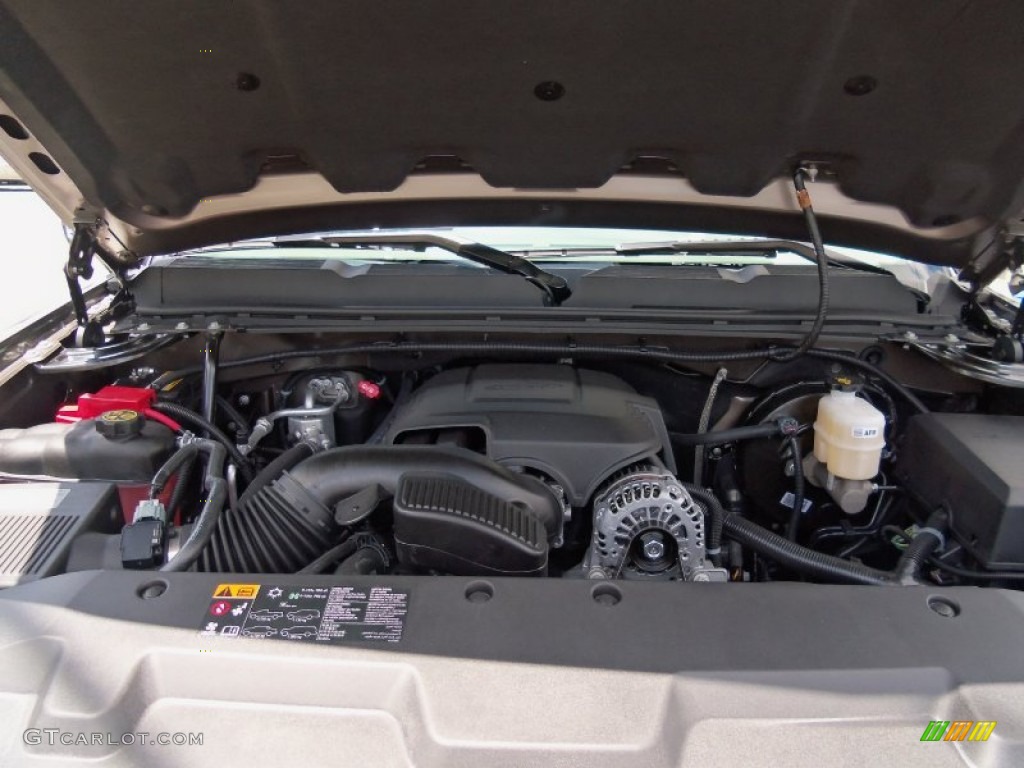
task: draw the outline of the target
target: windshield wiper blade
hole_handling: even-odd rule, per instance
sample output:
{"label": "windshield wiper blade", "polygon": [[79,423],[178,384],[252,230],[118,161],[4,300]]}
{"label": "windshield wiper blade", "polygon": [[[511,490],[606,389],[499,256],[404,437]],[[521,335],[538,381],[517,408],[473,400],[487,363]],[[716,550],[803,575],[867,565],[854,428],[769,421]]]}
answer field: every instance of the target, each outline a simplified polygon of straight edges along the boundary
{"label": "windshield wiper blade", "polygon": [[[673,257],[679,252],[659,244],[652,244],[651,248],[626,251],[620,251],[616,246],[600,247],[572,247],[513,250],[509,252],[528,258],[531,262],[585,262],[589,259],[599,259],[606,263],[625,264],[631,259],[643,255]],[[773,250],[763,251],[731,251],[716,252],[715,255],[724,258],[733,256],[751,258],[759,257],[773,259],[777,253]],[[607,258],[622,257],[609,262]],[[678,259],[673,259],[673,263],[679,263]]]}
{"label": "windshield wiper blade", "polygon": [[[616,252],[625,255],[656,254],[660,253],[671,254],[678,253],[700,255],[720,254],[731,255],[749,254],[776,257],[781,253],[793,253],[812,262],[816,262],[814,247],[796,241],[786,240],[723,240],[719,241],[670,241],[627,243],[614,247]],[[828,265],[881,274],[891,275],[889,271],[883,268],[863,262],[838,256],[833,253],[826,253]]]}
{"label": "windshield wiper blade", "polygon": [[552,306],[558,306],[572,295],[567,283],[563,277],[547,271],[521,257],[481,243],[451,235],[444,235],[429,231],[419,232],[404,232],[358,233],[332,235],[321,238],[321,242],[352,247],[405,246],[415,249],[438,247],[464,259],[507,273],[521,276],[545,292],[546,302]]}

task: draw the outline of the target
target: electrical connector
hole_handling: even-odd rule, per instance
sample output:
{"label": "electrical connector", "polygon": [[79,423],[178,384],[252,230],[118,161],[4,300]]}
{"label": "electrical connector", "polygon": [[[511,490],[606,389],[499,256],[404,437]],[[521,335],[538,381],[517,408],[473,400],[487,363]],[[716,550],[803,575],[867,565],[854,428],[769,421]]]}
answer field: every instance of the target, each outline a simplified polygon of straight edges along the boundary
{"label": "electrical connector", "polygon": [[165,506],[159,499],[152,498],[140,501],[135,509],[133,517],[133,524],[145,520],[157,520],[163,523],[167,523],[167,512]]}

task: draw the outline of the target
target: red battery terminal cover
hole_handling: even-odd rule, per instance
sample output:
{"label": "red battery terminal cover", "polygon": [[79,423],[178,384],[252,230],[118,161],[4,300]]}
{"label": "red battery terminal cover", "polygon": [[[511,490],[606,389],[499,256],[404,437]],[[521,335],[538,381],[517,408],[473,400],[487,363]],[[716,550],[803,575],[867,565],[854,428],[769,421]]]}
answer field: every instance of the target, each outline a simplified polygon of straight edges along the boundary
{"label": "red battery terminal cover", "polygon": [[85,393],[79,396],[76,404],[64,404],[58,409],[55,421],[65,423],[72,423],[84,419],[96,417],[107,411],[132,410],[143,412],[151,408],[156,399],[156,391],[152,389],[111,385],[102,388],[94,393]]}
{"label": "red battery terminal cover", "polygon": [[180,424],[152,408],[156,401],[157,395],[155,390],[143,387],[133,387],[114,385],[108,385],[93,393],[82,393],[75,404],[66,404],[59,407],[54,421],[61,423],[72,423],[85,419],[95,418],[108,411],[131,410],[141,412],[148,418],[160,423],[177,432],[183,431]]}

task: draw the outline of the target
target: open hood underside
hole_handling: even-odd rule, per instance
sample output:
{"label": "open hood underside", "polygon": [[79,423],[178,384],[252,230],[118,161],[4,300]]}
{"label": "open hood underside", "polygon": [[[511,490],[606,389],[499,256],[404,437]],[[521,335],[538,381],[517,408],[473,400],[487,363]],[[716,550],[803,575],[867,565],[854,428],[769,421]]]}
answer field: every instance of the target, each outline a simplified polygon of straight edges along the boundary
{"label": "open hood underside", "polygon": [[[227,228],[197,227],[196,207],[256,191],[279,165],[327,181],[328,196],[302,201],[306,208],[400,188],[426,157],[454,157],[508,197],[544,189],[552,199],[602,185],[638,158],[659,158],[667,172],[685,179],[687,196],[754,197],[800,163],[814,163],[846,200],[872,203],[843,216],[911,234],[927,247],[913,256],[937,263],[966,263],[969,237],[1006,223],[1020,209],[1024,171],[1024,73],[1024,3],[938,0],[751,4],[745,0],[630,2],[407,3],[200,1],[155,5],[126,0],[73,4],[43,0],[0,1],[0,101],[28,136],[0,135],[3,150],[49,200],[101,213],[138,256],[219,238],[261,235],[295,213],[287,198],[255,197],[220,214]],[[42,148],[58,168],[29,167],[29,147]],[[734,230],[766,228],[737,219]],[[253,217],[261,208],[276,212],[276,219]],[[791,216],[796,208],[789,202],[778,209]]]}

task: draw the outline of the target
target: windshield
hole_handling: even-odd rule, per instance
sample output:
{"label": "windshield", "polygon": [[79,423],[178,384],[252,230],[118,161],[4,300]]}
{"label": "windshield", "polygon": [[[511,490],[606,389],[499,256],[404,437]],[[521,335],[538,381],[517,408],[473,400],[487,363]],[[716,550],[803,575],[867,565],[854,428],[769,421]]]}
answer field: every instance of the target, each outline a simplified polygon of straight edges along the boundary
{"label": "windshield", "polygon": [[[499,227],[460,227],[419,230],[484,245],[551,266],[559,264],[628,264],[745,266],[759,264],[814,266],[806,258],[792,251],[771,249],[762,253],[746,251],[734,253],[658,252],[657,246],[674,243],[698,243],[730,241],[747,243],[770,242],[767,238],[747,237],[687,231],[600,228],[503,226]],[[186,252],[182,255],[196,258],[234,256],[247,258],[302,259],[332,258],[353,262],[462,262],[459,256],[444,248],[431,246],[414,246],[400,242],[358,246],[330,242],[331,236],[361,234],[378,238],[406,234],[405,230],[375,230],[364,233],[328,233],[241,241]],[[903,259],[895,255],[827,245],[829,255],[851,265],[859,264],[892,272],[906,287],[929,294],[929,279],[944,269]],[[639,248],[650,244],[650,252]]]}
{"label": "windshield", "polygon": [[[505,251],[535,253],[534,258],[547,258],[554,255],[550,251],[581,251],[586,259],[597,262],[629,260],[646,263],[711,263],[736,261],[733,255],[655,254],[615,254],[616,248],[625,244],[676,242],[736,241],[757,242],[760,238],[683,231],[553,227],[454,227],[421,230],[481,243]],[[260,250],[273,247],[273,256],[291,255],[314,257],[306,251],[313,241],[344,233],[322,232],[306,236],[247,240],[213,246],[186,252],[190,255],[244,251],[247,257]],[[453,261],[457,258],[440,247],[419,251],[399,245],[374,250],[374,258],[423,260],[424,256]],[[876,266],[914,263],[892,255],[855,249],[828,246],[830,250]],[[744,254],[744,259],[776,263],[805,264],[807,260],[791,252],[778,255],[758,257],[752,254]],[[350,257],[352,249],[342,247],[337,257]],[[406,230],[387,230],[373,229],[373,235],[387,235],[389,231],[402,232]],[[300,245],[300,253],[289,253],[288,243]],[[595,253],[601,249],[609,250],[607,254]],[[330,243],[324,242],[323,248],[332,247]]]}

